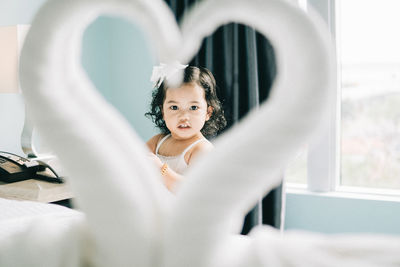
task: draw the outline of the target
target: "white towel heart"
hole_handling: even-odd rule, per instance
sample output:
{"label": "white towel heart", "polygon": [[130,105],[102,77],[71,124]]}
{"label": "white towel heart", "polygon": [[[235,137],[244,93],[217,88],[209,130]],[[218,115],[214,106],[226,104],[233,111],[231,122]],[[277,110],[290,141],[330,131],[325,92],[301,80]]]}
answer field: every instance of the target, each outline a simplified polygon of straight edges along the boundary
{"label": "white towel heart", "polygon": [[[308,17],[289,2],[276,0],[211,0],[201,2],[185,16],[180,30],[168,8],[161,0],[54,0],[46,3],[34,19],[22,53],[21,66],[21,81],[28,107],[40,132],[56,152],[68,172],[80,206],[87,215],[100,252],[96,261],[105,266],[157,266],[161,264],[168,266],[213,266],[218,263],[212,260],[216,250],[228,244],[231,236],[228,230],[232,219],[250,208],[258,198],[280,182],[278,173],[295,150],[309,137],[326,112],[327,100],[332,94],[333,64],[329,35],[318,17],[312,14]],[[113,14],[125,17],[140,25],[147,33],[161,62],[189,62],[200,46],[203,38],[225,23],[237,22],[252,26],[271,41],[276,53],[278,73],[270,98],[259,110],[253,112],[237,126],[217,140],[215,152],[192,168],[176,199],[172,200],[167,190],[160,184],[158,174],[146,160],[144,145],[120,114],[101,98],[85,74],[80,63],[80,44],[84,29],[101,14]],[[228,262],[232,255],[227,255],[217,262]]]}

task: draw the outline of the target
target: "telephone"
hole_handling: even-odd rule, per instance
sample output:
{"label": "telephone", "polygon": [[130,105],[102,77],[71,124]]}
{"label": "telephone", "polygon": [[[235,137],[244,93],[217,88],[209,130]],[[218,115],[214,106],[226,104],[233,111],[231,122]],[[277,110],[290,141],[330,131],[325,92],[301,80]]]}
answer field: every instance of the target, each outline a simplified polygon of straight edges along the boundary
{"label": "telephone", "polygon": [[5,152],[0,151],[0,182],[10,183],[30,179],[35,179],[42,180],[50,182],[59,183],[64,183],[63,179],[57,174],[51,166],[40,160],[34,159],[28,159],[11,153]]}

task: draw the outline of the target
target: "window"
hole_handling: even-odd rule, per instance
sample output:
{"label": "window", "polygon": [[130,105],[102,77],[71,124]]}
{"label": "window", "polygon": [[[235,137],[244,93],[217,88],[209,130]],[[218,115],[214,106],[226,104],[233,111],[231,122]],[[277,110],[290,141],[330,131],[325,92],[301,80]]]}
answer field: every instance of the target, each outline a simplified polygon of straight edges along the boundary
{"label": "window", "polygon": [[396,33],[400,24],[400,17],[397,12],[400,8],[400,2],[396,0],[371,0],[365,1],[347,0],[341,2],[338,7],[340,35],[337,42],[340,53],[339,59],[340,63],[342,97],[341,98],[341,185],[400,189],[400,35]]}
{"label": "window", "polygon": [[334,190],[339,186],[390,189],[400,189],[400,34],[397,34],[400,23],[400,17],[397,13],[400,8],[400,0],[307,0],[300,0],[301,6],[311,5],[319,11],[328,23],[336,42],[336,46],[338,66],[338,95],[330,125],[327,125],[328,131],[321,144],[311,145],[308,152],[305,148],[290,165],[286,173],[287,182],[292,182],[313,184],[317,179],[326,181],[321,185],[316,185],[318,191],[327,191]]}

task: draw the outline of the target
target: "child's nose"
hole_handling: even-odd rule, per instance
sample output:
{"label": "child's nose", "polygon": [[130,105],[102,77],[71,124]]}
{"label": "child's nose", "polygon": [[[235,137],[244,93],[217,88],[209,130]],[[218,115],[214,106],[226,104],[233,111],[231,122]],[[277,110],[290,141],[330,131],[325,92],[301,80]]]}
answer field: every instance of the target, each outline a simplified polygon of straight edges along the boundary
{"label": "child's nose", "polygon": [[189,115],[188,111],[184,110],[181,110],[179,114],[179,119],[181,120],[185,120],[189,119]]}

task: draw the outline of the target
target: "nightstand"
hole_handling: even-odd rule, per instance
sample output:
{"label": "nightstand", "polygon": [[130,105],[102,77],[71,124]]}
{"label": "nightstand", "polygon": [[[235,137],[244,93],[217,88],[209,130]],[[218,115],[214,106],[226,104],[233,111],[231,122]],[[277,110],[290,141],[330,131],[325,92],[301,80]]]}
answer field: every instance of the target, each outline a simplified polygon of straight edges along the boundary
{"label": "nightstand", "polygon": [[64,206],[71,207],[70,201],[73,197],[73,195],[66,183],[58,184],[60,183],[52,183],[44,181],[32,179],[11,183],[4,183],[0,182],[0,197],[2,198],[18,200],[27,200],[48,203],[52,203],[59,204]]}

